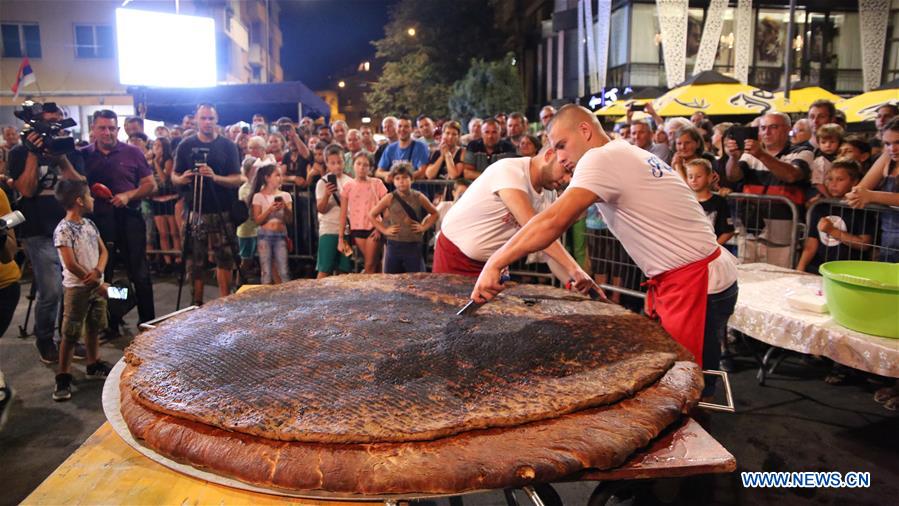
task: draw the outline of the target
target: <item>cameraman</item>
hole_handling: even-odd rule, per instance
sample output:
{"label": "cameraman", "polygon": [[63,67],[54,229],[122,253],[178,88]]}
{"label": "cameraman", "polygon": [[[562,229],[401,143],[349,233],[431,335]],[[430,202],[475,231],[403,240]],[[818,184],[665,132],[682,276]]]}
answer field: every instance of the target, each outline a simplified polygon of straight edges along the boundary
{"label": "cameraman", "polygon": [[[107,186],[113,195],[112,200],[96,199],[93,218],[108,249],[110,255],[105,274],[107,280],[112,280],[115,264],[119,261],[124,263],[129,279],[134,286],[140,323],[155,319],[153,292],[146,251],[146,226],[140,211],[140,201],[155,192],[156,186],[152,171],[147,163],[144,153],[137,147],[118,141],[118,116],[112,110],[99,110],[94,112],[91,127],[94,143],[81,150],[89,184],[99,183]],[[111,312],[106,340],[118,337],[122,316]]]}
{"label": "cameraman", "polygon": [[[220,296],[227,296],[230,292],[232,272],[235,267],[236,240],[236,229],[229,215],[233,205],[237,202],[237,188],[243,183],[240,171],[240,162],[237,146],[225,137],[218,135],[216,125],[218,117],[215,107],[210,104],[199,104],[195,116],[198,127],[197,134],[186,138],[179,144],[175,156],[174,170],[171,179],[176,186],[189,186],[186,203],[194,209],[190,213],[187,228],[199,218],[205,229],[201,234],[196,230],[190,230],[190,243],[186,245],[191,253],[187,258],[193,282],[193,304],[202,304],[204,283],[203,277],[206,257],[215,257],[216,275]],[[193,187],[198,180],[202,187],[202,201],[193,203],[193,195],[199,195],[199,189]]]}
{"label": "cameraman", "polygon": [[[19,209],[27,219],[17,230],[25,251],[32,264],[37,293],[34,330],[37,346],[42,362],[49,364],[58,361],[58,350],[53,336],[62,296],[62,266],[52,238],[56,226],[65,215],[65,211],[55,198],[54,187],[59,179],[83,180],[82,160],[77,152],[61,155],[52,155],[46,152],[44,139],[35,131],[27,133],[26,142],[15,147],[9,152],[8,167],[9,175],[14,181],[14,187],[22,196],[19,203]],[[62,112],[52,103],[45,103],[40,114],[40,122],[58,122],[62,120]]]}

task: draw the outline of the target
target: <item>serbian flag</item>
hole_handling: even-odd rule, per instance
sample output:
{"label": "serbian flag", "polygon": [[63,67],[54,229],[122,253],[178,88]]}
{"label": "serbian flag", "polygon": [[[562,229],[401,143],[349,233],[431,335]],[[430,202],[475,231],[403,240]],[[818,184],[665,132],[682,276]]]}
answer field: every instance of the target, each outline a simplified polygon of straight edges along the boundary
{"label": "serbian flag", "polygon": [[24,57],[18,69],[16,80],[11,89],[14,93],[14,100],[19,95],[19,90],[27,86],[36,82],[36,77],[30,65],[30,63],[27,57]]}

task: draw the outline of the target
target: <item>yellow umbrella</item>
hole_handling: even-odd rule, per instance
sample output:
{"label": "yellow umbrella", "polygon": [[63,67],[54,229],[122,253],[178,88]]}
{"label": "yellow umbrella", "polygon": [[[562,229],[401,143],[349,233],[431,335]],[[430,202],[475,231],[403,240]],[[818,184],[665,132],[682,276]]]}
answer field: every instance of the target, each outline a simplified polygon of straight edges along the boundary
{"label": "yellow umbrella", "polygon": [[874,121],[876,114],[876,110],[881,106],[887,104],[894,104],[899,105],[899,78],[876,89],[841,102],[836,106],[846,114],[847,123],[856,123],[866,121]]}
{"label": "yellow umbrella", "polygon": [[755,87],[743,84],[736,80],[714,71],[704,71],[690,78],[654,101],[654,107],[659,116],[690,116],[696,112],[703,112],[708,116],[731,115],[758,115],[772,109],[773,94]]}
{"label": "yellow umbrella", "polygon": [[[647,113],[640,111],[635,111],[632,117],[632,121],[638,121],[642,120],[651,119],[651,116]],[[615,124],[626,123],[628,116],[624,115],[615,119],[614,122]]]}
{"label": "yellow umbrella", "polygon": [[843,98],[820,87],[812,84],[799,82],[792,86],[789,101],[785,101],[784,92],[781,90],[774,92],[773,109],[779,112],[790,113],[803,113],[807,112],[813,102],[821,99],[828,100],[834,103],[842,102]]}
{"label": "yellow umbrella", "polygon": [[618,100],[599,109],[594,113],[599,116],[617,116],[626,115],[627,111],[627,106],[632,103],[638,105],[645,104],[652,101],[651,97],[643,99],[633,99]]}

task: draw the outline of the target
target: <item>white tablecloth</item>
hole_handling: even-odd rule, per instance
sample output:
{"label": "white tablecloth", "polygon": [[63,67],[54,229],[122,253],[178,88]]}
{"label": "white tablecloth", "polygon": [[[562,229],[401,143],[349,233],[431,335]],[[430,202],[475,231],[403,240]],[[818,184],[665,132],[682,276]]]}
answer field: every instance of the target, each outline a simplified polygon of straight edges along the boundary
{"label": "white tablecloth", "polygon": [[729,321],[729,326],[767,344],[803,353],[825,356],[841,364],[880,375],[899,378],[899,339],[884,338],[861,333],[843,327],[836,323],[829,314],[820,314],[791,308],[787,302],[788,293],[792,291],[807,290],[821,281],[820,277],[762,263],[739,265],[739,295],[734,314]]}

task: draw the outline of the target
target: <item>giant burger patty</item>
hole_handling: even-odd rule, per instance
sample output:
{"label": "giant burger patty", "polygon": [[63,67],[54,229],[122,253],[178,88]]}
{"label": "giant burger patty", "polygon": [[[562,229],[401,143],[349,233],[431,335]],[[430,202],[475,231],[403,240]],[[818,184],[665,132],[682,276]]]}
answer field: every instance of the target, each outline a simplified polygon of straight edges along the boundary
{"label": "giant burger patty", "polygon": [[122,414],[133,435],[158,452],[173,459],[260,486],[294,491],[311,490],[370,495],[415,493],[438,494],[513,487],[550,482],[587,468],[608,469],[619,466],[636,450],[644,446],[695,404],[702,388],[701,372],[694,362],[677,362],[661,379],[629,398],[613,404],[514,427],[477,430],[431,441],[398,443],[340,444],[275,441],[227,431],[148,410],[135,401],[129,386],[132,370],[123,374],[121,398]]}
{"label": "giant burger patty", "polygon": [[139,336],[127,350],[129,391],[140,405],[151,411],[221,429],[272,440],[329,443],[373,443],[425,441],[479,429],[516,426],[616,402],[659,380],[685,352],[657,324],[616,306],[589,301],[564,290],[530,285],[512,287],[472,316],[455,316],[471,289],[471,278],[419,274],[415,275],[348,275],[319,281],[305,280],[254,290],[209,303]]}

